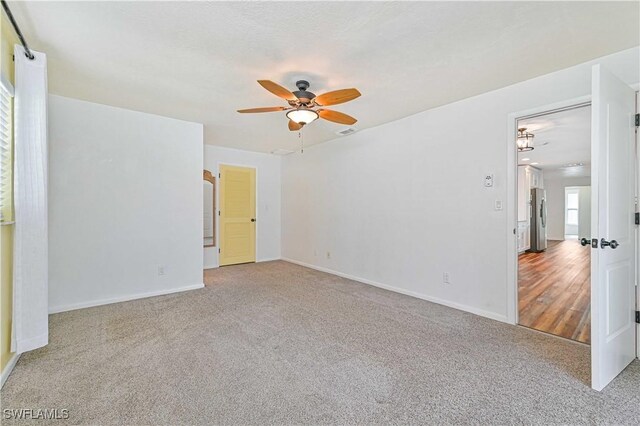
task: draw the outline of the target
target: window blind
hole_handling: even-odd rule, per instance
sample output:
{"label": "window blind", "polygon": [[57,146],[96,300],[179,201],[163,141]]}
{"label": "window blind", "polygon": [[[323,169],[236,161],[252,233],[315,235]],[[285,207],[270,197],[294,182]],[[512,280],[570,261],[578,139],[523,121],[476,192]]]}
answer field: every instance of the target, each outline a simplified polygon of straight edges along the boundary
{"label": "window blind", "polygon": [[3,80],[0,83],[0,222],[6,222],[11,221],[12,211],[11,201],[12,191],[12,142],[13,128],[12,124],[13,120],[13,103],[12,88],[7,85]]}

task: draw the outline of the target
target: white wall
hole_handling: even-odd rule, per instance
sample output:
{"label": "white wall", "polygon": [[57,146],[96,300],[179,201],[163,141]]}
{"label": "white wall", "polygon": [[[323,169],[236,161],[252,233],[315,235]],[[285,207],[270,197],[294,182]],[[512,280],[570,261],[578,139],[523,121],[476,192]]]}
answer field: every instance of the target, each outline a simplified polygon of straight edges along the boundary
{"label": "white wall", "polygon": [[[588,95],[591,89],[591,64],[599,61],[625,81],[636,84],[639,79],[639,49],[635,48],[588,63],[424,112],[306,149],[304,154],[289,155],[283,159],[282,253],[284,258],[497,319],[507,321],[511,287],[507,280],[509,264],[507,248],[513,239],[512,228],[515,218],[493,208],[495,200],[504,200],[516,190],[506,188],[508,160],[508,143],[514,143],[507,135],[509,114]],[[494,173],[494,188],[483,188],[483,176],[488,173]],[[450,272],[450,284],[443,284],[443,272]]]}
{"label": "white wall", "polygon": [[591,186],[580,186],[579,189],[579,217],[578,234],[580,238],[590,238],[591,234]]}
{"label": "white wall", "polygon": [[[569,178],[555,177],[547,177],[545,180],[545,188],[547,200],[547,238],[551,240],[564,240],[565,230],[565,188],[573,186],[590,186],[590,177]],[[579,206],[581,215],[586,213],[583,211],[582,204]],[[587,213],[590,223],[590,210]],[[589,235],[584,235],[580,234],[581,237],[589,237]],[[581,223],[583,219],[582,215],[579,219]]]}
{"label": "white wall", "polygon": [[[256,168],[256,262],[280,259],[281,255],[281,157],[275,155],[252,152],[208,145],[204,146],[204,167],[217,177],[219,164],[235,165]],[[215,247],[204,247],[204,269],[218,267],[218,243]],[[215,234],[218,238],[220,234],[218,230]],[[220,222],[216,221],[216,229]],[[220,205],[217,199],[216,206]],[[220,191],[215,191],[217,196]]]}
{"label": "white wall", "polygon": [[[203,222],[202,164],[203,125],[56,96],[49,96],[49,113],[49,295],[50,311],[54,312],[146,296],[202,287],[202,236]],[[159,267],[164,267],[164,275],[159,275]]]}

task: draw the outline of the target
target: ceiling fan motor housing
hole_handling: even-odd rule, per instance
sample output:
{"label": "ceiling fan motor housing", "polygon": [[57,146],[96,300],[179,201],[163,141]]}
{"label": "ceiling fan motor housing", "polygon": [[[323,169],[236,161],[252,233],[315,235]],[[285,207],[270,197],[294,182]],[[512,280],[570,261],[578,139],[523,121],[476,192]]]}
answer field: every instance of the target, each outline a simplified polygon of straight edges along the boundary
{"label": "ceiling fan motor housing", "polygon": [[292,92],[303,104],[307,104],[313,99],[314,99],[316,95],[314,93],[307,91],[310,85],[308,81],[304,80],[298,80],[296,83],[296,87],[300,90]]}

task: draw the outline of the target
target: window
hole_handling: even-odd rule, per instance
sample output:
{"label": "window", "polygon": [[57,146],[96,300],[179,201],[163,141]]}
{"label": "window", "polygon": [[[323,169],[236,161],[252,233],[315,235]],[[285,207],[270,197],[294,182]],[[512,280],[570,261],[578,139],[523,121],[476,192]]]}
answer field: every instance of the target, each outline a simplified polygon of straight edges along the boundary
{"label": "window", "polygon": [[0,82],[0,222],[8,222],[12,220],[12,182],[13,178],[12,155],[13,121],[13,87],[3,79]]}
{"label": "window", "polygon": [[566,205],[566,223],[569,225],[579,225],[578,213],[579,215],[579,194],[576,190],[576,192],[567,192]]}

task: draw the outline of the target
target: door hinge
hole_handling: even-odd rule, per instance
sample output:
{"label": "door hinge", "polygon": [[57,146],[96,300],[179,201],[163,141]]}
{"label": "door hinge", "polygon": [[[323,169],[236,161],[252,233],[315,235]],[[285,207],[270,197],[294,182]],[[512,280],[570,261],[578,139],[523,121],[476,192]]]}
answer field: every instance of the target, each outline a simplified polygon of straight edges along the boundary
{"label": "door hinge", "polygon": [[219,253],[221,253],[221,249],[220,248],[218,249]]}
{"label": "door hinge", "polygon": [[219,212],[218,210],[218,216],[222,215],[221,214],[220,210]]}
{"label": "door hinge", "polygon": [[635,225],[640,225],[640,212],[636,212],[635,215]]}
{"label": "door hinge", "polygon": [[640,113],[639,113],[635,115],[635,125],[636,127],[640,127]]}
{"label": "door hinge", "polygon": [[640,311],[636,311],[635,314],[635,322],[639,324],[640,324]]}
{"label": "door hinge", "polygon": [[221,178],[221,174],[220,173],[218,174],[219,178]]}

